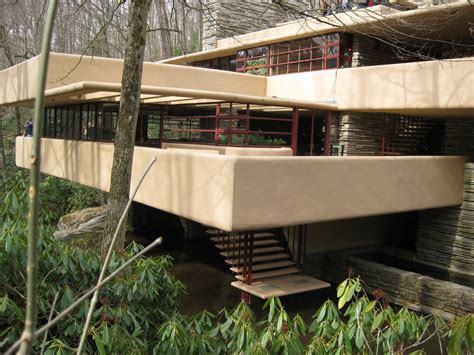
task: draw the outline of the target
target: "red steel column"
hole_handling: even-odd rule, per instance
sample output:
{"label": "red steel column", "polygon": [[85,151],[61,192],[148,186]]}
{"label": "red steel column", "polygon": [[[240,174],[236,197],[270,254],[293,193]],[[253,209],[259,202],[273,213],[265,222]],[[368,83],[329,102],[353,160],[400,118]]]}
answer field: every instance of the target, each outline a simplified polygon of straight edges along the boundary
{"label": "red steel column", "polygon": [[297,155],[298,139],[298,129],[299,115],[298,108],[294,107],[296,108],[293,108],[292,125],[291,146],[292,151],[293,149],[293,155],[295,156]]}
{"label": "red steel column", "polygon": [[217,104],[216,107],[215,127],[215,133],[214,140],[214,144],[217,145],[219,144],[219,138],[220,120],[219,121],[221,106],[220,104]]}
{"label": "red steel column", "polygon": [[325,132],[324,154],[324,155],[329,156],[330,154],[330,147],[331,135],[332,115],[332,111],[327,111],[326,113]]}

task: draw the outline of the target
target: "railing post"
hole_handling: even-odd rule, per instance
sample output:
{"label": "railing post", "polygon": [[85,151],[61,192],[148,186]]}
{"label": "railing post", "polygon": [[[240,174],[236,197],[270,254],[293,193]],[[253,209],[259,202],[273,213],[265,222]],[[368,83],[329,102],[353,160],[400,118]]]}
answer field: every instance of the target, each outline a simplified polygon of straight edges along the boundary
{"label": "railing post", "polygon": [[299,115],[298,108],[294,107],[293,109],[292,121],[291,148],[295,157],[297,155],[298,141],[298,131]]}
{"label": "railing post", "polygon": [[220,104],[216,104],[216,108],[215,127],[215,131],[214,140],[214,144],[217,145],[219,144],[219,138],[220,120],[220,116],[221,106]]}
{"label": "railing post", "polygon": [[248,103],[246,106],[246,123],[245,140],[245,145],[248,145],[249,141],[249,137],[250,123],[250,106]]}

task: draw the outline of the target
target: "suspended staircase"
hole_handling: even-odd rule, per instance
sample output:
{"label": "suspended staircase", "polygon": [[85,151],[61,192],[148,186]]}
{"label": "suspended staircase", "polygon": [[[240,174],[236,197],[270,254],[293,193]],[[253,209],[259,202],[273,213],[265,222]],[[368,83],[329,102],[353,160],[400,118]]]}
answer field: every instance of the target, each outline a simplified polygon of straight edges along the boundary
{"label": "suspended staircase", "polygon": [[236,281],[232,282],[231,285],[243,291],[243,299],[250,300],[249,294],[265,299],[274,296],[284,296],[329,287],[330,284],[302,274],[300,262],[294,261],[285,238],[274,233],[265,231],[253,232],[225,232],[214,229],[208,229],[207,232],[232,272],[235,274]]}

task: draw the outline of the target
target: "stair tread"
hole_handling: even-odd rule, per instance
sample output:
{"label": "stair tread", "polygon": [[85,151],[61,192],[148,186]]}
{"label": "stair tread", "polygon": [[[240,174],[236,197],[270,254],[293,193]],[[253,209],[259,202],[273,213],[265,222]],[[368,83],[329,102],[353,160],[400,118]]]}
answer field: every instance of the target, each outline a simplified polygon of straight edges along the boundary
{"label": "stair tread", "polygon": [[269,279],[261,279],[251,284],[253,285],[247,285],[240,281],[235,281],[231,283],[231,285],[242,291],[248,292],[262,299],[266,299],[277,296],[283,296],[305,292],[331,287],[329,283],[307,276],[298,274],[293,274],[291,275],[286,275],[268,278]]}
{"label": "stair tread", "polygon": [[[277,276],[292,274],[300,272],[300,270],[296,267],[289,267],[287,268],[279,269],[275,270],[262,272],[258,273],[252,273],[252,280],[256,280],[259,279],[272,277]],[[237,279],[241,281],[244,279],[242,275],[237,275],[236,278]]]}
{"label": "stair tread", "polygon": [[[284,261],[270,262],[259,264],[253,264],[252,269],[254,271],[264,270],[268,270],[278,268],[291,266],[295,265],[293,261],[286,260]],[[244,270],[243,269],[242,267],[232,267],[229,269],[235,273],[240,273]]]}
{"label": "stair tread", "polygon": [[[254,239],[274,238],[276,236],[272,233],[263,232],[259,233],[254,233]],[[215,242],[222,242],[223,238],[222,236],[213,236],[215,237],[211,237],[210,239]],[[236,240],[243,239],[243,236],[239,236],[233,235],[234,236],[230,236],[230,240]],[[207,232],[207,233],[212,235],[216,235],[218,233],[211,233]],[[227,237],[225,237],[226,239],[227,241]]]}
{"label": "stair tread", "polygon": [[[231,249],[239,249],[244,247],[244,243],[232,243],[228,244],[224,243],[225,244],[216,244],[217,248],[226,250]],[[279,244],[279,241],[278,241],[274,239],[263,239],[265,240],[254,241],[253,244],[254,248],[259,246],[272,245]]]}
{"label": "stair tread", "polygon": [[[283,251],[284,249],[283,247],[277,246],[273,246],[271,247],[261,248],[257,248],[253,249],[253,255],[258,254],[266,253]],[[229,257],[233,256],[234,252],[235,251],[228,251],[224,252],[219,253],[225,257]],[[241,255],[243,258],[243,253]]]}
{"label": "stair tread", "polygon": [[[276,254],[267,255],[259,256],[254,256],[252,259],[253,262],[269,261],[271,260],[286,259],[290,258],[290,255],[283,253],[280,253]],[[226,259],[225,262],[231,265],[238,265],[242,264],[242,260],[240,259]]]}

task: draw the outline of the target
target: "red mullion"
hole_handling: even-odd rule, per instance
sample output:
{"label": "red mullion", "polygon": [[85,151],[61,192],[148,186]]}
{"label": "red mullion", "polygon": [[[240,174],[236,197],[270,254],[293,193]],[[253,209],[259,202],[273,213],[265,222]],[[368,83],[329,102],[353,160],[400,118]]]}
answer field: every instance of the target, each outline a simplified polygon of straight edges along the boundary
{"label": "red mullion", "polygon": [[310,50],[318,48],[324,47],[324,45],[320,46],[313,46],[297,49],[293,50],[289,50],[282,52],[278,52],[274,54],[270,55],[273,56],[277,56],[291,53],[304,51],[305,50]]}
{"label": "red mullion", "polygon": [[[229,105],[229,109],[230,113],[229,114],[229,118],[232,118],[232,102],[230,102]],[[231,145],[232,145],[232,140],[233,136],[232,132],[229,136],[229,139],[228,144]],[[233,128],[232,119],[230,119],[228,123],[230,125],[231,129]]]}
{"label": "red mullion", "polygon": [[175,129],[172,128],[168,129],[164,129],[164,131],[170,132],[168,131],[177,132],[205,132],[209,133],[214,132],[216,131],[212,129]]}
{"label": "red mullion", "polygon": [[249,131],[250,134],[258,134],[279,135],[290,135],[293,133],[289,132],[281,132],[263,131]]}
{"label": "red mullion", "polygon": [[293,118],[292,126],[291,139],[291,148],[293,152],[294,157],[295,156],[297,155],[298,139],[298,133],[299,115],[298,108],[294,107],[293,110],[292,118]]}
{"label": "red mullion", "polygon": [[248,145],[249,137],[249,133],[248,133],[250,129],[250,122],[251,118],[250,113],[250,106],[248,103],[246,106],[246,125],[245,142],[244,140],[245,145]]}
{"label": "red mullion", "polygon": [[319,60],[322,60],[326,57],[317,57],[319,58],[310,59],[306,59],[298,61],[293,61],[280,63],[276,64],[272,64],[271,67],[278,66],[296,64],[302,63]]}
{"label": "red mullion", "polygon": [[[265,117],[250,116],[249,118],[253,120],[260,120],[273,121],[288,122],[292,122],[292,120],[290,119],[279,118]],[[241,120],[246,118],[246,116],[236,116],[228,117],[221,115],[220,117],[221,121],[222,119],[229,120]]]}
{"label": "red mullion", "polygon": [[220,104],[216,104],[215,126],[214,135],[214,144],[217,145],[219,144],[219,138],[220,120],[220,116],[221,106]]}
{"label": "red mullion", "polygon": [[[255,134],[282,135],[291,135],[291,132],[283,132],[261,131],[249,131],[247,132],[251,134]],[[220,129],[218,133],[227,135],[234,134],[240,134],[245,133],[245,130],[239,130],[233,129],[235,130],[224,129]],[[184,130],[187,131],[189,130]]]}
{"label": "red mullion", "polygon": [[292,120],[291,119],[279,118],[263,117],[259,117],[251,116],[250,119],[255,120],[269,121],[282,122],[292,122]]}

